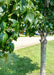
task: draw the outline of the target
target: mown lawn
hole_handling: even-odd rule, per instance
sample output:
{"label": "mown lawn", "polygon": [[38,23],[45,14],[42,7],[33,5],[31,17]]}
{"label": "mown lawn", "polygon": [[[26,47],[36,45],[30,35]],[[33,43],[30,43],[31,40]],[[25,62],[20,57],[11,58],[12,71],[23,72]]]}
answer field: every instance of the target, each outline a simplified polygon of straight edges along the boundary
{"label": "mown lawn", "polygon": [[[6,63],[4,58],[2,59],[0,59],[0,75],[39,75],[40,73],[40,44],[39,44],[37,45],[36,45],[25,48],[17,50],[10,54],[8,54],[8,60]],[[46,66],[47,64],[46,68],[47,66],[46,72],[47,70],[47,75],[54,75],[54,41],[50,41],[49,43],[48,41],[47,48],[47,63]]]}

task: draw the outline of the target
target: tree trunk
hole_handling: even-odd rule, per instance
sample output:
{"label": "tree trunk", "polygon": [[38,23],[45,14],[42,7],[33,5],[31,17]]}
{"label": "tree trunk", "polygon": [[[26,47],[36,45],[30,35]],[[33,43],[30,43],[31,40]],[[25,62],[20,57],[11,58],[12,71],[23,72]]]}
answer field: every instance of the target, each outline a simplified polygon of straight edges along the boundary
{"label": "tree trunk", "polygon": [[46,33],[43,33],[45,34],[41,36],[41,66],[40,71],[40,75],[46,75],[46,46],[47,42],[46,37]]}

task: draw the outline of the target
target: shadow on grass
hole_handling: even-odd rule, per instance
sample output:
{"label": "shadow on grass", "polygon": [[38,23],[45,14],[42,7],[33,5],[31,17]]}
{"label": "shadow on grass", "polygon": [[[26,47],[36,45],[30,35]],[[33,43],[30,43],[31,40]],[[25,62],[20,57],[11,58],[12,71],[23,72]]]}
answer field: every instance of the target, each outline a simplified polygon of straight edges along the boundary
{"label": "shadow on grass", "polygon": [[0,59],[0,75],[26,75],[26,73],[32,72],[32,71],[36,69],[37,70],[41,68],[38,67],[38,63],[35,64],[35,63],[32,64],[31,62],[33,61],[27,57],[21,57],[17,55],[14,53],[10,54],[9,54],[8,58],[9,58],[7,62],[5,64],[4,59]]}

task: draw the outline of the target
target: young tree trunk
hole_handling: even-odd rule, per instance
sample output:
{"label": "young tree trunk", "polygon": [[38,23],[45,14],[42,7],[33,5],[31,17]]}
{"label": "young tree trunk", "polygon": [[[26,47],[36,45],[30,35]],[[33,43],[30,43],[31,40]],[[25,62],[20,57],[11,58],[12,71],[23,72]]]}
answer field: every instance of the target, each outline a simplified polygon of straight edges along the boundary
{"label": "young tree trunk", "polygon": [[43,33],[45,34],[41,36],[41,66],[40,71],[40,75],[46,75],[46,46],[47,42],[46,37],[46,33]]}

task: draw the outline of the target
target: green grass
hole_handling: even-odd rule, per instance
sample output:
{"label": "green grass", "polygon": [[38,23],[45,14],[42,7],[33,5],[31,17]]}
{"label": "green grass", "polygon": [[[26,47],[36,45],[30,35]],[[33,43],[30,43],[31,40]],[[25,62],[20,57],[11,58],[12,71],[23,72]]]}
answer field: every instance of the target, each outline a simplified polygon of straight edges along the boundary
{"label": "green grass", "polygon": [[[33,46],[32,46],[21,49],[15,51],[11,54],[8,54],[8,60],[6,63],[4,58],[2,59],[0,59],[0,75],[39,75],[40,73],[40,44],[38,44]],[[47,75],[54,75],[54,41],[50,41],[49,43],[48,41],[47,48],[47,63],[46,66],[47,64],[46,68],[47,66],[46,72],[47,70]]]}

